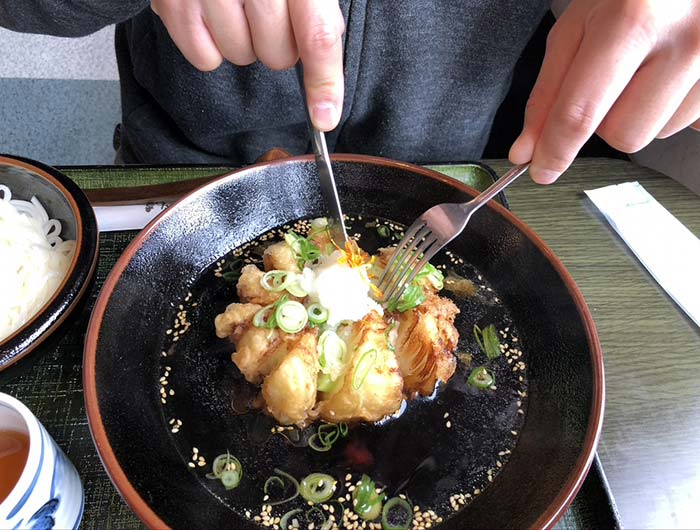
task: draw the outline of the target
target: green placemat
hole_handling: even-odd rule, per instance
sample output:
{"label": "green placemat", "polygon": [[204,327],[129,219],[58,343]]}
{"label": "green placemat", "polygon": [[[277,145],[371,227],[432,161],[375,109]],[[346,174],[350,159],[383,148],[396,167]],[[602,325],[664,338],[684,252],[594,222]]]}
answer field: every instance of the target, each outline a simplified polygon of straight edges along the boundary
{"label": "green placemat", "polygon": [[[35,355],[35,362],[25,368],[24,373],[2,384],[2,390],[20,399],[33,411],[75,465],[82,479],[85,492],[85,512],[80,527],[84,529],[130,529],[144,527],[125,503],[110,481],[96,452],[89,430],[84,407],[82,383],[82,352],[84,336],[91,310],[103,281],[120,255],[137,232],[105,232],[100,235],[100,257],[96,281],[85,306],[75,323],[56,347],[42,357]],[[85,188],[97,188],[154,184],[227,173],[232,169],[223,167],[187,168],[159,168],[95,167],[89,168],[63,168],[64,172]],[[592,528],[618,528],[620,523],[597,459],[574,502],[556,526],[557,530],[574,530]],[[435,166],[431,167],[478,189],[483,189],[493,182],[493,173],[487,168],[474,164],[462,164],[453,166]]]}
{"label": "green placemat", "polygon": [[[127,187],[160,184],[228,173],[237,169],[233,167],[218,166],[196,167],[167,167],[163,168],[147,167],[112,166],[90,167],[65,167],[59,168],[85,189],[95,189],[113,187]],[[490,169],[477,163],[467,163],[456,165],[435,165],[426,167],[440,172],[479,190],[483,190],[493,182],[493,174]]]}

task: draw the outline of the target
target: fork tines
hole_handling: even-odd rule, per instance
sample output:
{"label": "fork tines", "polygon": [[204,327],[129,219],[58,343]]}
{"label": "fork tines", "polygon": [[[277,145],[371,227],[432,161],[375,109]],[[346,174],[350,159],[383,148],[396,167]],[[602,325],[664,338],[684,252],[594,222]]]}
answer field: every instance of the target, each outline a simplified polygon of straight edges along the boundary
{"label": "fork tines", "polygon": [[392,302],[402,295],[406,286],[410,284],[433,256],[439,248],[437,244],[438,238],[421,218],[407,229],[403,238],[397,246],[379,281],[378,286],[381,293],[383,302]]}

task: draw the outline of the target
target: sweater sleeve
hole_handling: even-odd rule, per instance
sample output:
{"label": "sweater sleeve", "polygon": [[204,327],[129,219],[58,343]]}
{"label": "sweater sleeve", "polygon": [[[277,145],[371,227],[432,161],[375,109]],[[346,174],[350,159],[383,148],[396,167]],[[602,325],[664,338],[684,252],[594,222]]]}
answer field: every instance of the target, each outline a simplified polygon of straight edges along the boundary
{"label": "sweater sleeve", "polygon": [[77,37],[87,35],[111,24],[121,22],[134,16],[149,5],[149,0],[1,0],[0,5],[0,26],[13,31],[28,33],[34,33],[65,37]]}

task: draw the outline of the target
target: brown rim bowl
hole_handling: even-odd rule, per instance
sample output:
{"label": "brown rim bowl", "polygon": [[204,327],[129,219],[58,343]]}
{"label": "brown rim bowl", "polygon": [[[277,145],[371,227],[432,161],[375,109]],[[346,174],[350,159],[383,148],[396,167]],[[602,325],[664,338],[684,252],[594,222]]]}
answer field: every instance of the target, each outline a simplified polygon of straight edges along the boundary
{"label": "brown rim bowl", "polygon": [[[212,272],[216,262],[240,245],[288,222],[323,215],[313,158],[306,156],[258,164],[222,177],[194,191],[160,215],[136,237],[112,269],[95,304],[85,342],[83,379],[88,420],[98,451],[113,482],[132,509],[149,527],[208,528],[255,528],[244,513],[262,499],[261,484],[275,466],[300,476],[334,466],[324,458],[274,440],[257,445],[245,434],[256,413],[232,417],[229,382],[234,375],[225,342],[213,336],[212,320],[227,303]],[[483,275],[506,307],[527,355],[528,400],[522,428],[511,456],[491,483],[460,512],[450,514],[439,528],[548,528],[554,525],[576,494],[591,466],[602,423],[604,392],[602,354],[591,315],[570,274],[536,234],[510,212],[493,201],[475,215],[466,231],[451,244],[451,250]],[[350,436],[362,437],[377,457],[371,475],[391,489],[402,483],[401,474],[415,467],[421,451],[435,451],[436,475],[417,486],[430,488],[415,494],[438,497],[471,473],[484,472],[498,451],[490,442],[512,434],[503,417],[517,417],[514,391],[507,406],[497,404],[512,370],[506,365],[494,398],[465,390],[468,371],[457,374],[433,402],[408,410],[397,420],[381,426],[353,426]],[[341,199],[348,214],[372,219],[378,216],[408,225],[427,208],[439,202],[463,202],[477,193],[471,188],[433,171],[400,162],[357,155],[334,155],[333,160]],[[188,466],[193,445],[211,457],[230,448],[240,458],[248,483],[230,493],[220,492],[203,477],[207,469]],[[190,289],[198,307],[188,313],[193,328],[176,347],[168,330],[178,303],[188,303]],[[465,340],[459,347],[473,348],[468,302],[464,302],[460,334]],[[168,388],[176,391],[164,406],[158,391],[165,364],[173,369]],[[448,410],[458,428],[446,429],[443,411]],[[175,434],[168,420],[184,419],[184,427]]]}
{"label": "brown rim bowl", "polygon": [[51,218],[58,219],[62,225],[62,237],[76,240],[76,251],[65,277],[57,290],[37,313],[12,334],[0,342],[0,381],[14,378],[31,364],[30,359],[38,359],[37,354],[29,355],[38,351],[46,352],[55,344],[72,320],[90,288],[96,268],[99,242],[96,221],[91,205],[79,187],[65,175],[53,168],[38,162],[21,157],[0,155],[0,182],[11,189],[13,198],[28,200],[34,195],[39,199]]}

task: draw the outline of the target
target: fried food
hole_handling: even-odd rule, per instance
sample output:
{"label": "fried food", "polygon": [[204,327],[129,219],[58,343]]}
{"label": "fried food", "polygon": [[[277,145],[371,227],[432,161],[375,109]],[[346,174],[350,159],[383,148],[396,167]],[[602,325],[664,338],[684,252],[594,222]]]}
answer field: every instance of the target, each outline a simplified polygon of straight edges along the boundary
{"label": "fried food", "polygon": [[375,422],[399,411],[404,399],[431,395],[438,383],[448,381],[457,367],[453,353],[459,337],[453,322],[459,311],[453,302],[438,295],[444,280],[442,273],[430,265],[426,267],[398,303],[380,305],[372,297],[374,290],[369,278],[379,276],[395,249],[381,249],[376,259],[372,259],[354,244],[343,249],[333,244],[322,223],[312,224],[309,238],[289,233],[286,240],[266,247],[263,256],[266,271],[287,271],[271,274],[280,280],[276,285],[261,281],[265,273],[253,264],[244,266],[236,287],[241,303],[230,304],[215,320],[216,333],[219,338],[229,337],[237,348],[231,358],[249,383],[260,384],[264,410],[283,425],[305,425],[319,418],[327,422]]}
{"label": "fried food", "polygon": [[271,304],[275,302],[281,297],[283,293],[270,291],[263,288],[261,282],[264,272],[254,265],[247,265],[242,268],[240,277],[237,286],[237,292],[241,302],[263,305],[263,306]]}
{"label": "fried food", "polygon": [[324,420],[332,422],[365,421],[369,422],[376,421],[397,411],[400,407],[403,397],[403,382],[394,353],[389,349],[386,337],[387,323],[376,311],[372,311],[362,320],[353,324],[348,343],[348,352],[351,356],[347,366],[340,389],[323,400],[320,405],[320,415]]}
{"label": "fried food", "polygon": [[309,330],[299,334],[295,340],[288,341],[286,347],[286,353],[279,364],[270,373],[265,379],[262,385],[262,393],[267,411],[276,418],[279,423],[285,425],[292,424],[303,425],[316,404],[318,363],[318,358],[316,352],[317,340],[315,331]]}
{"label": "fried food", "polygon": [[285,241],[282,241],[271,245],[266,248],[263,254],[263,262],[266,271],[275,270],[282,270],[298,272],[299,270],[297,261],[291,248]]}
{"label": "fried food", "polygon": [[452,376],[456,368],[456,360],[452,352],[456,348],[459,336],[453,322],[459,310],[452,301],[434,294],[428,294],[426,300],[415,309],[400,314],[398,318],[398,332],[395,348],[400,371],[404,379],[404,390],[410,394],[416,392],[424,396],[432,394],[438,381],[445,382]]}
{"label": "fried food", "polygon": [[215,318],[216,335],[222,338],[229,336],[236,346],[236,352],[230,356],[247,381],[258,384],[280,363],[286,353],[287,334],[283,333],[279,330],[255,327],[252,322],[254,315],[263,307],[255,304],[241,304],[235,303],[227,306],[226,311]]}

